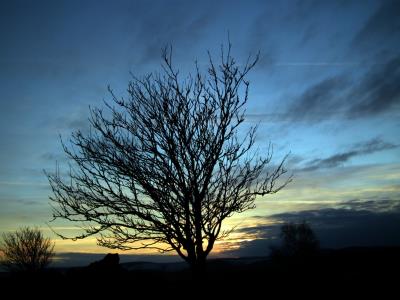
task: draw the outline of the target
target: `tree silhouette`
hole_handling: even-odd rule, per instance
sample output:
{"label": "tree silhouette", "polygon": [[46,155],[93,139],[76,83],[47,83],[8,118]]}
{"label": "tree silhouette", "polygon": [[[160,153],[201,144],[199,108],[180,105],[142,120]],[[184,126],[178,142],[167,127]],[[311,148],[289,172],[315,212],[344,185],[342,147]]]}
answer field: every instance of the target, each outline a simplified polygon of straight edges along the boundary
{"label": "tree silhouette", "polygon": [[319,242],[312,229],[309,224],[304,221],[298,224],[292,223],[287,223],[282,226],[281,229],[282,246],[280,250],[282,255],[286,256],[302,258],[313,255],[318,251],[319,247]]}
{"label": "tree silhouette", "polygon": [[0,250],[2,254],[1,264],[11,271],[24,271],[35,272],[40,270],[47,266],[51,261],[51,260],[54,255],[54,245],[49,238],[45,238],[40,230],[35,228],[24,227],[10,233],[4,233],[2,237],[2,241],[0,245]]}
{"label": "tree silhouette", "polygon": [[231,215],[253,208],[255,197],[277,192],[287,184],[291,177],[277,184],[277,179],[286,172],[283,166],[285,158],[272,169],[270,165],[272,151],[271,146],[263,158],[252,150],[255,140],[256,127],[251,127],[244,136],[239,136],[238,128],[245,121],[244,107],[247,102],[249,85],[246,76],[258,61],[258,56],[249,58],[241,68],[231,56],[231,44],[226,49],[222,48],[220,64],[216,66],[210,53],[208,71],[204,75],[195,63],[195,73],[181,80],[179,73],[173,66],[170,50],[163,50],[162,72],[139,78],[134,76],[128,87],[129,99],[118,99],[109,86],[112,101],[105,104],[107,109],[90,108],[90,133],[78,131],[73,133],[68,146],[62,141],[64,151],[73,162],[67,180],[63,180],[57,171],[53,174],[46,173],[53,191],[54,217],[81,222],[84,230],[82,234],[73,238],[79,239],[96,234],[99,245],[111,248],[124,249],[154,248],[160,251],[175,251],[196,270],[203,269],[207,256],[213,248],[215,241],[229,233],[221,230],[222,221]]}

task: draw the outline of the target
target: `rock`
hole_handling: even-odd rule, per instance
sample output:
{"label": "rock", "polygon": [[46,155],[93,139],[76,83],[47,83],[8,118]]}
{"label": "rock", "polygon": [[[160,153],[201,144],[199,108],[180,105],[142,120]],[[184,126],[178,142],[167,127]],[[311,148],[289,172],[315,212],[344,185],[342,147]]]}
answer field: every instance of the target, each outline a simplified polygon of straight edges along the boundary
{"label": "rock", "polygon": [[120,271],[119,259],[119,255],[117,253],[113,254],[109,253],[101,260],[91,263],[88,267],[89,270],[99,272],[97,271],[104,272],[113,272]]}

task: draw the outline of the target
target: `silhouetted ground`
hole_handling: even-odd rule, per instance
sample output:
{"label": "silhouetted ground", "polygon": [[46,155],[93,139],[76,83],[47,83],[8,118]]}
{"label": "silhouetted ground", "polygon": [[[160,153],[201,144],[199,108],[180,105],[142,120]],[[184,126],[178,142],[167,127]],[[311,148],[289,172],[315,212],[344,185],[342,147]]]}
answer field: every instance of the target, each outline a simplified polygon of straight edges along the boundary
{"label": "silhouetted ground", "polygon": [[193,299],[198,297],[225,296],[242,296],[253,298],[268,298],[273,294],[298,296],[310,295],[323,299],[334,296],[339,297],[349,295],[365,295],[381,297],[395,293],[391,298],[397,298],[400,275],[400,246],[391,248],[349,248],[338,250],[321,250],[316,256],[307,258],[287,258],[275,259],[263,258],[217,259],[208,261],[207,273],[202,281],[194,280],[190,270],[181,263],[158,264],[146,263],[130,263],[115,265],[110,258],[112,266],[105,263],[97,263],[81,268],[50,269],[38,274],[18,274],[2,273],[0,278],[3,294],[9,291],[33,295],[42,291],[55,297],[70,295],[87,295],[92,297],[98,295],[127,295],[134,300],[139,295],[151,297],[158,296]]}

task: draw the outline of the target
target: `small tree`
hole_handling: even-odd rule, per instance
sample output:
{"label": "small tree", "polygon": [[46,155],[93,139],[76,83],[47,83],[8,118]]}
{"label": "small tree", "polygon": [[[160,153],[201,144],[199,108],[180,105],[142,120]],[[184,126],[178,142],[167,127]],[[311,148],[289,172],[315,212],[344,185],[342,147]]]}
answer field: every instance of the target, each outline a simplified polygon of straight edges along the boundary
{"label": "small tree", "polygon": [[282,255],[287,256],[293,257],[297,257],[301,258],[313,255],[318,251],[319,247],[319,242],[312,229],[309,224],[304,221],[299,224],[291,223],[287,223],[282,226],[281,229],[282,246],[280,250]]}
{"label": "small tree", "polygon": [[34,272],[42,269],[48,265],[54,255],[54,245],[49,238],[45,238],[40,230],[37,228],[24,227],[10,233],[4,233],[2,236],[2,240],[0,244],[0,250],[2,253],[1,264],[5,266],[8,270],[15,271],[27,271]]}
{"label": "small tree", "polygon": [[269,166],[272,156],[271,151],[260,156],[252,149],[255,141],[255,126],[241,136],[237,130],[245,120],[244,107],[247,102],[249,83],[245,77],[256,63],[258,56],[239,67],[232,57],[230,44],[226,52],[222,51],[220,65],[215,65],[210,55],[208,72],[202,75],[196,63],[195,73],[182,80],[173,66],[171,56],[166,50],[163,54],[164,63],[161,74],[150,74],[142,78],[133,78],[128,87],[129,99],[119,99],[110,91],[114,102],[106,104],[108,111],[97,108],[91,109],[91,129],[87,135],[79,131],[73,133],[69,148],[63,143],[64,150],[73,163],[68,180],[64,180],[57,174],[47,174],[54,194],[50,199],[55,203],[54,218],[62,218],[83,224],[84,234],[72,238],[83,238],[96,234],[100,245],[112,248],[125,249],[153,248],[163,251],[175,251],[196,270],[204,268],[206,258],[213,248],[215,241],[225,235],[221,230],[223,221],[232,215],[253,208],[255,198],[279,191],[288,181],[277,183],[277,179],[286,172],[282,161],[273,168]]}

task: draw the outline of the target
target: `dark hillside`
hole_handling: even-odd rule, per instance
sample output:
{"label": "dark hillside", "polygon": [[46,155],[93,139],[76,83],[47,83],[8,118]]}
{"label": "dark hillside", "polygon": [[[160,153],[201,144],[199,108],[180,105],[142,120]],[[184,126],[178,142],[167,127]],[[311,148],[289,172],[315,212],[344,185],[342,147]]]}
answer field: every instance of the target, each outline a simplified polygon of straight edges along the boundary
{"label": "dark hillside", "polygon": [[17,274],[1,273],[1,288],[4,293],[8,290],[15,291],[15,286],[21,286],[28,287],[20,292],[39,293],[41,289],[63,291],[68,294],[78,290],[91,295],[110,293],[114,295],[131,294],[174,295],[179,298],[187,293],[197,290],[200,294],[215,293],[222,295],[233,294],[257,294],[262,293],[297,294],[318,294],[319,290],[328,291],[337,295],[343,293],[388,293],[396,290],[399,280],[398,270],[400,269],[400,247],[388,247],[384,248],[348,248],[337,250],[321,250],[315,257],[301,258],[283,258],[279,259],[261,258],[217,259],[209,261],[206,276],[202,282],[194,281],[190,272],[183,263],[152,263],[140,262],[119,264],[115,267],[100,269],[95,263],[87,267],[63,269],[50,269],[45,272],[34,274]]}

